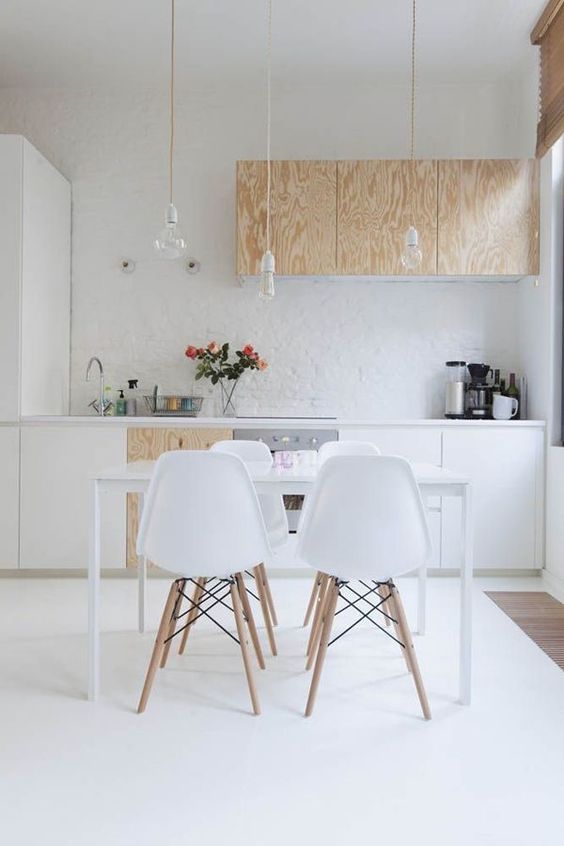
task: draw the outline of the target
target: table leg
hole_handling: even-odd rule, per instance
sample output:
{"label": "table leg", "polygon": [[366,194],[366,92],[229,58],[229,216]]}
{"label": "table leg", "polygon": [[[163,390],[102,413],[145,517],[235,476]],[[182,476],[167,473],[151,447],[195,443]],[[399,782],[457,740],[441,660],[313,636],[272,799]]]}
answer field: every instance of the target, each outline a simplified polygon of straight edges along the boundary
{"label": "table leg", "polygon": [[88,698],[91,702],[97,699],[99,691],[99,660],[100,656],[99,615],[100,569],[100,510],[99,487],[97,480],[91,480],[90,485],[90,527],[88,573]]}
{"label": "table leg", "polygon": [[[143,556],[138,556],[138,629],[141,634],[145,631],[146,605],[147,583],[147,559]],[[144,506],[144,493],[138,493],[138,526],[140,525]]]}
{"label": "table leg", "polygon": [[473,568],[473,531],[472,508],[472,490],[470,485],[465,485],[462,501],[462,551],[461,586],[460,629],[460,671],[459,688],[460,704],[471,705],[471,665],[472,655],[471,651],[472,629],[472,590]]}

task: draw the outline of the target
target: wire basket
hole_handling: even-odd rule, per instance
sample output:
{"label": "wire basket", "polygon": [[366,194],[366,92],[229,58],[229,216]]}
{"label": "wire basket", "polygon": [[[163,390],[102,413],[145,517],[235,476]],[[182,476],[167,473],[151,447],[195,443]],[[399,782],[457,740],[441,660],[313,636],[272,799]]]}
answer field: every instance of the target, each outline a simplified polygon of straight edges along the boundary
{"label": "wire basket", "polygon": [[204,397],[173,395],[146,395],[144,398],[147,407],[152,414],[158,416],[173,416],[196,417],[201,410]]}

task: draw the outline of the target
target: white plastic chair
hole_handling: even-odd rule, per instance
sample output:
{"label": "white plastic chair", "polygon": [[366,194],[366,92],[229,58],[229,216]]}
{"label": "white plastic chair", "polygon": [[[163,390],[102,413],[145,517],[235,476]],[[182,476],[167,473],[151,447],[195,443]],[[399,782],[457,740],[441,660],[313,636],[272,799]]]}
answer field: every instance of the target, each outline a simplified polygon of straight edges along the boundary
{"label": "white plastic chair", "polygon": [[[318,467],[321,467],[325,461],[332,457],[340,456],[361,455],[380,455],[380,451],[373,443],[365,441],[353,441],[341,440],[339,441],[329,441],[321,445],[318,454]],[[306,627],[309,623],[314,606],[319,597],[319,591],[322,579],[322,573],[317,573],[313,584],[304,619],[303,626]],[[299,531],[301,531],[303,516],[303,512],[300,521]]]}
{"label": "white plastic chair", "polygon": [[[298,557],[324,575],[320,589],[321,597],[313,623],[307,665],[310,669],[315,657],[315,668],[306,709],[306,716],[311,715],[328,646],[339,597],[360,616],[355,624],[377,613],[382,612],[391,618],[408,667],[413,676],[424,716],[428,720],[431,715],[400,596],[394,583],[395,577],[419,568],[430,555],[431,545],[423,502],[410,464],[404,458],[383,456],[344,456],[330,458],[322,466],[312,492],[306,501],[302,528],[298,543]],[[358,590],[350,585],[350,581],[360,581],[362,590]]]}
{"label": "white plastic chair", "polygon": [[[233,637],[225,628],[211,617],[210,609],[218,604],[230,608],[225,600],[230,596],[254,713],[261,713],[247,647],[244,613],[259,665],[264,669],[264,660],[246,591],[243,584],[242,572],[257,565],[271,554],[268,537],[255,490],[245,464],[235,456],[197,451],[174,451],[165,453],[158,459],[149,488],[138,534],[137,551],[160,567],[175,574],[164,609],[138,708],[139,713],[144,712],[158,665],[165,667],[172,638],[183,630],[185,637],[200,614],[204,614]],[[197,590],[191,599],[185,591],[188,582],[194,583]],[[188,613],[181,613],[184,597],[189,601]]]}
{"label": "white plastic chair", "polygon": [[[276,548],[287,542],[289,530],[287,517],[282,495],[260,493],[258,497],[268,534],[271,547]],[[210,447],[211,451],[235,455],[242,459],[246,464],[264,465],[270,468],[273,464],[272,455],[268,447],[264,442],[251,440],[225,440],[216,442]],[[277,655],[277,649],[272,626],[278,626],[278,619],[264,562],[260,562],[259,571],[267,601],[267,607],[262,609],[272,654]],[[259,574],[254,574],[257,579]]]}
{"label": "white plastic chair", "polygon": [[380,450],[373,443],[366,441],[362,441],[341,440],[339,441],[329,441],[321,445],[318,452],[318,466],[321,466],[328,458],[336,456],[355,455],[381,455]]}

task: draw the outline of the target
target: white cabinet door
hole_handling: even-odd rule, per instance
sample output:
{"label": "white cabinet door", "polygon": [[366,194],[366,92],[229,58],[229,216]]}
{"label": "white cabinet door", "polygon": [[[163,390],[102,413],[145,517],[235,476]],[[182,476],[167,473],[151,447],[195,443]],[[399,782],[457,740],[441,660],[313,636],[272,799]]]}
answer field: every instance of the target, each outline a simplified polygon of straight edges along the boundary
{"label": "white cabinet door", "polygon": [[[100,469],[125,462],[127,453],[127,428],[106,428],[102,423],[95,426],[63,426],[23,427],[21,435],[21,492],[20,559],[22,568],[86,568],[88,553],[89,502],[89,476]],[[103,494],[102,499],[102,566],[108,568],[125,568],[125,496],[117,494]]]}
{"label": "white cabinet door", "polygon": [[19,428],[0,426],[0,569],[16,569],[19,565],[18,543],[19,501]]}
{"label": "white cabinet door", "polygon": [[[346,429],[339,431],[339,440],[345,440],[368,441],[377,446],[383,454],[402,456],[415,463],[429,463],[437,465],[441,465],[441,428],[409,427],[397,427],[380,427],[350,430]],[[436,568],[441,567],[441,523],[440,498],[432,498],[427,504],[432,510],[427,512],[428,523],[431,535],[433,550],[430,566]]]}
{"label": "white cabinet door", "polygon": [[21,247],[22,227],[22,198],[21,194],[22,172],[22,139],[20,135],[0,135],[0,338],[0,421],[18,421],[19,414],[20,303]]}
{"label": "white cabinet door", "polygon": [[22,232],[21,351],[21,415],[68,415],[69,395],[70,301],[71,196],[69,183],[28,141],[23,142],[23,228]]}
{"label": "white cabinet door", "polygon": [[[473,483],[474,523],[474,559],[476,568],[503,569],[519,569],[538,568],[542,567],[543,451],[543,431],[525,428],[481,429],[477,423],[475,429],[443,430],[443,467],[470,475]],[[442,567],[457,569],[460,565],[460,505],[458,501],[444,498],[443,503],[442,552]]]}

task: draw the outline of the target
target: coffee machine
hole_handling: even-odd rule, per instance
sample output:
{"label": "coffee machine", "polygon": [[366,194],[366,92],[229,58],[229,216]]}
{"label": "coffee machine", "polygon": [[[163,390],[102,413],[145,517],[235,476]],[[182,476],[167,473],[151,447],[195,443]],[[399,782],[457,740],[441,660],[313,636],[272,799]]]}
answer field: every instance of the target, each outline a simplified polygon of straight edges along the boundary
{"label": "coffee machine", "polygon": [[447,361],[445,365],[447,369],[447,377],[445,393],[445,417],[449,419],[463,419],[465,415],[466,366],[466,362],[462,361]]}
{"label": "coffee machine", "polygon": [[466,417],[473,419],[486,419],[491,418],[492,402],[492,388],[487,382],[488,375],[492,372],[489,364],[479,363],[469,363],[467,367],[470,377],[470,381],[466,387]]}

